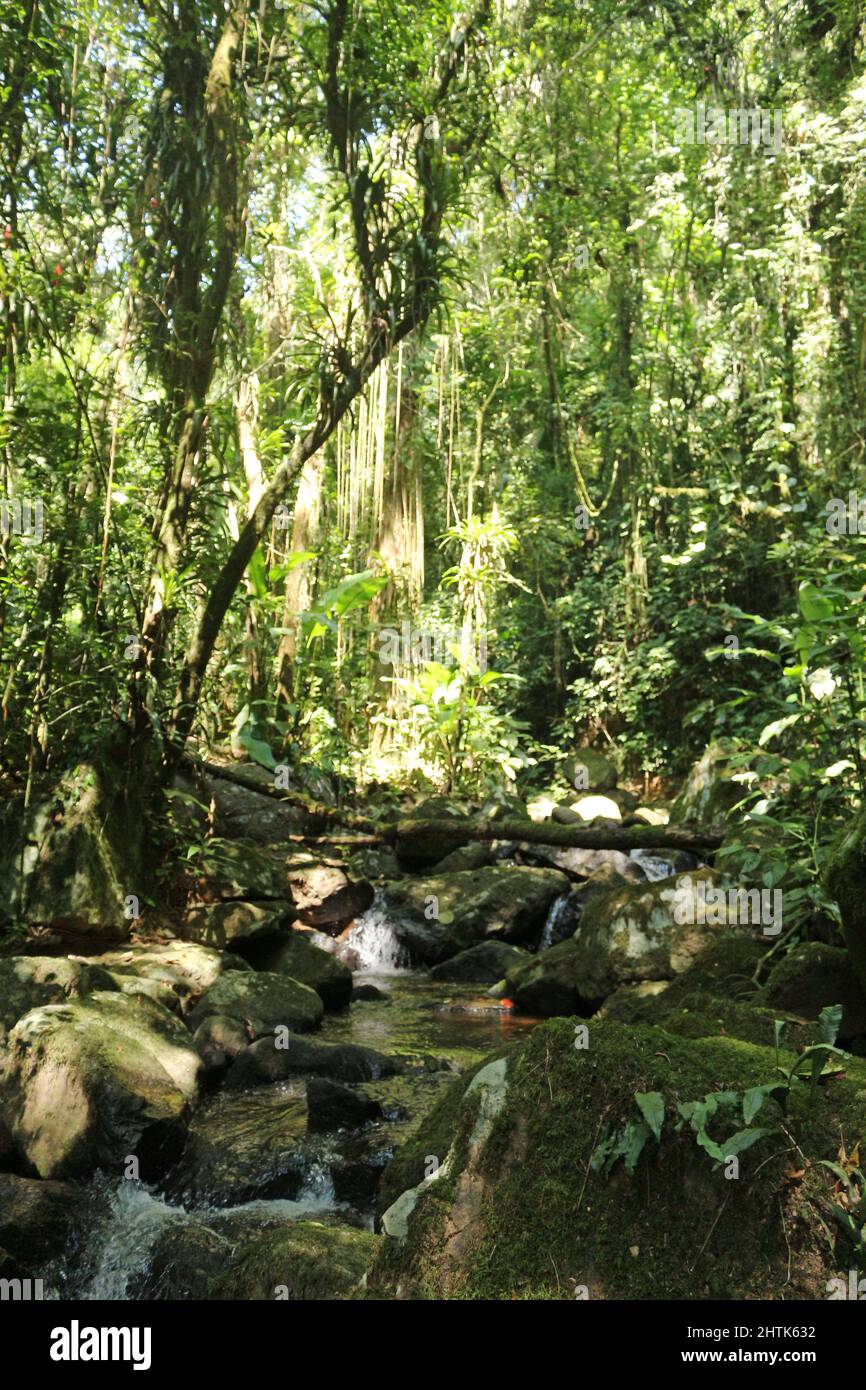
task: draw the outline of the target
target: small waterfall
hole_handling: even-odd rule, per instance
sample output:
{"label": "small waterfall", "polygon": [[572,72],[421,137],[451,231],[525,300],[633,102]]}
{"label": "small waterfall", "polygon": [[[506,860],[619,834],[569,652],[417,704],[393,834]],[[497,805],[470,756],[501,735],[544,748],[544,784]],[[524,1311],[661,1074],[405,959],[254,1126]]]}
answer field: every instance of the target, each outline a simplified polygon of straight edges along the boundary
{"label": "small waterfall", "polygon": [[344,938],[345,945],[353,950],[360,960],[360,972],[379,975],[396,975],[409,973],[407,955],[397,938],[392,918],[387,909],[383,895],[377,890],[373,903],[356,921]]}
{"label": "small waterfall", "polygon": [[329,1164],[313,1161],[303,1189],[296,1199],[257,1199],[232,1207],[212,1207],[206,1204],[190,1208],[164,1201],[145,1184],[122,1180],[110,1195],[107,1208],[93,1229],[79,1259],[80,1276],[63,1296],[91,1300],[125,1300],[133,1296],[136,1284],[145,1282],[161,1237],[182,1227],[203,1228],[225,1238],[228,1248],[259,1230],[289,1222],[341,1211],[345,1205],[336,1200]]}
{"label": "small waterfall", "polygon": [[561,895],[554,900],[549,910],[539,945],[539,951],[548,949],[553,943],[556,927],[568,901],[569,893]]}

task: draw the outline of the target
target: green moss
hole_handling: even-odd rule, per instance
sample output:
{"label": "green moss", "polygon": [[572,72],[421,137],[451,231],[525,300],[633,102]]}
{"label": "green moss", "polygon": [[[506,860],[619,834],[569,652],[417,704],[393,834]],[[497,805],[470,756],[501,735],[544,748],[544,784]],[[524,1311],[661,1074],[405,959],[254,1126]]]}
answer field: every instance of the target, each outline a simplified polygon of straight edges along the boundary
{"label": "green moss", "polygon": [[460,1118],[465,1090],[474,1076],[491,1058],[486,1058],[455,1078],[412,1135],[400,1147],[383,1172],[377,1200],[377,1207],[380,1214],[386,1210],[402,1192],[419,1184],[427,1174],[427,1159],[433,1155],[442,1163],[454,1139]]}
{"label": "green moss", "polygon": [[368,1231],[347,1227],[332,1227],[314,1222],[296,1222],[261,1234],[245,1245],[241,1256],[232,1262],[229,1269],[212,1283],[207,1297],[218,1300],[274,1300],[279,1296],[290,1301],[347,1299],[352,1296],[364,1275],[380,1239]]}
{"label": "green moss", "polygon": [[[829,1082],[810,1104],[808,1086],[797,1082],[785,1123],[774,1101],[767,1102],[758,1122],[776,1131],[740,1156],[739,1178],[733,1180],[698,1147],[690,1130],[675,1133],[676,1104],[719,1090],[742,1091],[774,1079],[774,1051],[732,1037],[685,1039],[666,1029],[591,1021],[587,1049],[575,1049],[575,1021],[555,1019],[539,1027],[511,1059],[509,1098],[481,1152],[466,1170],[455,1164],[447,1180],[431,1184],[421,1195],[405,1242],[385,1241],[371,1271],[370,1288],[374,1295],[435,1298],[571,1298],[584,1286],[592,1297],[635,1299],[822,1297],[826,1282],[849,1255],[834,1256],[817,1212],[825,1213],[832,1179],[816,1160],[836,1157],[841,1139],[850,1150],[866,1129],[866,1065],[852,1061],[845,1078]],[[666,1118],[660,1146],[649,1140],[633,1178],[619,1164],[606,1179],[589,1162],[605,1136],[638,1116],[634,1093],[658,1090],[665,1100]],[[710,1132],[721,1141],[731,1132],[726,1122]]]}
{"label": "green moss", "polygon": [[810,1025],[782,1010],[762,1007],[734,999],[725,999],[695,990],[689,993],[669,989],[658,995],[642,997],[624,990],[609,1001],[605,1008],[605,1017],[621,1023],[641,1023],[663,1027],[669,1031],[687,1038],[730,1037],[768,1047],[774,1046],[774,1022],[780,1018],[787,1022],[785,1037],[786,1045],[797,1052],[820,1039],[817,1025]]}

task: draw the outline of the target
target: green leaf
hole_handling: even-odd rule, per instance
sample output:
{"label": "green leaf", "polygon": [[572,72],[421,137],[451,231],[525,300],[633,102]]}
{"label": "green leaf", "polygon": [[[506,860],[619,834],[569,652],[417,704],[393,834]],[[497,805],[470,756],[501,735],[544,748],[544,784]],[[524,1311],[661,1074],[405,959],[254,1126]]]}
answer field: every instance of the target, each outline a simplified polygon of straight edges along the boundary
{"label": "green leaf", "polygon": [[819,1024],[822,1041],[832,1045],[836,1042],[843,1014],[842,1005],[826,1005],[819,1014]]}
{"label": "green leaf", "polygon": [[660,1141],[665,1111],[663,1097],[656,1091],[651,1093],[635,1093],[634,1097],[637,1104],[656,1141]]}
{"label": "green leaf", "polygon": [[827,597],[823,595],[811,581],[802,581],[798,591],[798,601],[801,613],[807,623],[813,623],[825,621],[833,617],[833,604]]}

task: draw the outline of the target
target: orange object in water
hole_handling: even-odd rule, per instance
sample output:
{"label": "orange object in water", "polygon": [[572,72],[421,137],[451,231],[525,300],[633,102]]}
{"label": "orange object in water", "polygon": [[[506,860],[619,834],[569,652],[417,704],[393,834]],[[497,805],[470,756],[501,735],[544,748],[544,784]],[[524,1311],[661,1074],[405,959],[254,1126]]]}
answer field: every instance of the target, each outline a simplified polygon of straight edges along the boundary
{"label": "orange object in water", "polygon": [[500,1002],[500,1007],[504,1009],[512,1010],[514,1007],[514,1003],[509,999],[501,999]]}

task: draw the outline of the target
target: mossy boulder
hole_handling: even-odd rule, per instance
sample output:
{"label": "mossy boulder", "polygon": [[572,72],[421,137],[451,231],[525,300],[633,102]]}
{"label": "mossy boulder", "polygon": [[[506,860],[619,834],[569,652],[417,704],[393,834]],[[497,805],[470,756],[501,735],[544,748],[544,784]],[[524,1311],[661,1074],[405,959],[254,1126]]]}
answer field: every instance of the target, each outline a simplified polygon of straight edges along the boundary
{"label": "mossy boulder", "polygon": [[72,1183],[40,1180],[0,1173],[0,1246],[12,1255],[20,1268],[37,1277],[49,1261],[63,1254],[73,1237],[82,1227],[87,1207],[84,1190]]}
{"label": "mossy boulder", "polygon": [[97,956],[72,958],[90,966],[105,968],[114,977],[121,975],[167,986],[175,993],[183,1008],[188,1009],[226,971],[249,971],[250,967],[240,956],[197,943],[173,940],[168,942],[133,943],[124,948],[105,952]]}
{"label": "mossy boulder", "polygon": [[322,1000],[315,990],[289,977],[271,972],[226,972],[201,996],[189,1014],[189,1025],[195,1029],[211,1014],[241,1020],[248,1029],[251,1039],[273,1035],[276,1028],[281,1027],[300,1033],[311,1031],[320,1024],[324,1010]]}
{"label": "mossy boulder", "polygon": [[628,1024],[640,1023],[660,1026],[682,1037],[697,1038],[716,1036],[736,1038],[767,1047],[773,1047],[776,1021],[784,1021],[786,1025],[784,1037],[786,1046],[798,1051],[820,1040],[820,1032],[816,1025],[780,1009],[773,1009],[740,1000],[723,998],[697,990],[685,992],[668,989],[653,995],[640,993],[640,987],[625,986],[607,1000],[601,1013],[604,1018]]}
{"label": "mossy boulder", "polygon": [[386,897],[388,909],[393,916],[397,938],[415,960],[427,966],[437,965],[487,938],[521,944],[539,937],[552,902],[570,888],[568,877],[556,870],[501,866],[405,880],[389,886]]}
{"label": "mossy boulder", "polygon": [[63,957],[20,956],[0,959],[0,1042],[4,1035],[24,1014],[41,1005],[57,1003],[98,990],[112,991],[117,987],[107,970]]}
{"label": "mossy boulder", "polygon": [[838,1037],[842,1043],[866,1038],[866,993],[854,973],[849,953],[844,949],[817,942],[806,942],[796,946],[773,967],[759,998],[771,1008],[788,1010],[810,1019],[817,1019],[824,1007],[840,1004],[844,1010]]}
{"label": "mossy boulder", "polygon": [[143,851],[144,808],[140,800],[141,779],[117,776],[117,770],[87,762],[66,773],[54,787],[39,789],[25,812],[22,797],[8,802],[0,815],[0,917],[67,932],[90,933],[108,938],[123,938],[129,935],[131,921],[143,904],[147,888]]}
{"label": "mossy boulder", "polygon": [[584,959],[576,939],[572,937],[526,960],[509,970],[505,978],[507,995],[513,1000],[519,1012],[540,1017],[574,1014],[588,1016],[595,1011],[601,998],[587,993],[585,987]]}
{"label": "mossy boulder", "polygon": [[315,990],[319,995],[326,1009],[337,1009],[345,1007],[351,999],[353,984],[352,972],[345,963],[335,955],[318,947],[307,939],[307,934],[299,930],[288,929],[277,937],[254,941],[239,948],[247,959],[256,969],[289,976]]}
{"label": "mossy boulder", "polygon": [[467,983],[494,984],[503,979],[508,973],[531,959],[526,950],[498,941],[484,941],[432,968],[429,975],[435,980]]}
{"label": "mossy boulder", "polygon": [[209,1290],[209,1297],[218,1300],[277,1300],[300,1301],[343,1300],[352,1297],[360,1285],[380,1242],[380,1237],[359,1228],[329,1226],[315,1221],[290,1222],[277,1229],[263,1232],[245,1244],[239,1255],[232,1260],[224,1275],[214,1281]]}
{"label": "mossy boulder", "polygon": [[101,991],[89,996],[31,1010],[10,1031],[0,1066],[0,1112],[23,1159],[43,1178],[74,1178],[88,1176],[99,1166],[118,1172],[127,1155],[138,1156],[143,1177],[161,1171],[173,1157],[183,1139],[189,1108],[196,1095],[202,1065],[185,1027],[167,1011],[148,999]]}
{"label": "mossy boulder", "polygon": [[[593,1020],[587,1026],[556,1018],[540,1026],[505,1060],[506,1078],[497,1112],[485,1119],[482,1095],[466,1085],[451,1115],[450,1147],[439,1171],[407,1200],[405,1222],[388,1222],[398,1233],[385,1238],[368,1275],[367,1296],[386,1299],[562,1299],[663,1300],[812,1299],[826,1297],[827,1283],[852,1260],[852,1253],[831,1243],[834,1178],[818,1161],[836,1159],[842,1142],[849,1154],[866,1131],[866,1065],[855,1060],[811,1097],[809,1085],[795,1082],[785,1118],[771,1097],[746,1120],[743,1109],[745,1093],[774,1079],[774,1051],[728,1037],[683,1038],[665,1029]],[[724,1157],[718,1163],[697,1140],[701,1117],[688,1105],[715,1097],[702,1132]],[[421,1127],[412,1142],[415,1152],[436,1153],[444,1138]],[[643,1095],[661,1135],[658,1142],[647,1125],[638,1146],[635,1129],[644,1123],[635,1095]],[[748,1146],[733,1134],[749,1128],[761,1131]]]}
{"label": "mossy boulder", "polygon": [[267,938],[287,929],[295,917],[295,906],[290,900],[249,901],[225,901],[197,905],[188,909],[179,927],[179,935],[184,939],[221,950],[237,947],[239,943],[259,938]]}
{"label": "mossy boulder", "polygon": [[709,825],[724,821],[731,810],[745,796],[745,786],[733,779],[733,770],[730,765],[730,750],[723,741],[710,744],[689,772],[671,811],[671,822],[676,823],[691,823]]}
{"label": "mossy boulder", "polygon": [[711,870],[705,869],[592,897],[583,910],[576,940],[575,981],[584,998],[604,999],[620,984],[653,979],[670,979],[684,971],[714,939],[731,931],[727,905],[719,911],[720,921],[700,921],[699,891],[718,886],[718,878]]}

